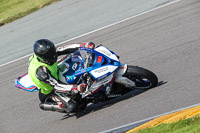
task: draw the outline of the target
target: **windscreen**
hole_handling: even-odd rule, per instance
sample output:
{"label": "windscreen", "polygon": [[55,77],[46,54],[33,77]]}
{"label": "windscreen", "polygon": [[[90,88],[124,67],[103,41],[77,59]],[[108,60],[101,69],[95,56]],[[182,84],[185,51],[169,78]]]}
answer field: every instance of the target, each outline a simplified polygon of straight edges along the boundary
{"label": "windscreen", "polygon": [[71,58],[72,62],[76,62],[82,64],[83,64],[84,68],[83,69],[87,68],[92,66],[94,61],[95,56],[94,53],[88,51],[82,50],[78,50],[74,52],[71,56]]}

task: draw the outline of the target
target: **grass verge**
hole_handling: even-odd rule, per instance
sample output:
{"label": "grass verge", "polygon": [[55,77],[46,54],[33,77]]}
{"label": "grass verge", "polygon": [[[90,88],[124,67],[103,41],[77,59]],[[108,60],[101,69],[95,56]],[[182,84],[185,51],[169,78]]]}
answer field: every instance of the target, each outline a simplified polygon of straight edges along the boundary
{"label": "grass verge", "polygon": [[41,8],[54,2],[58,1],[60,0],[0,0],[0,26],[4,25],[5,24],[13,21],[19,18],[21,18]]}
{"label": "grass verge", "polygon": [[136,132],[137,133],[200,133],[200,116],[197,116],[195,117],[183,120],[181,120],[177,122],[169,124],[161,124],[155,127],[146,129]]}

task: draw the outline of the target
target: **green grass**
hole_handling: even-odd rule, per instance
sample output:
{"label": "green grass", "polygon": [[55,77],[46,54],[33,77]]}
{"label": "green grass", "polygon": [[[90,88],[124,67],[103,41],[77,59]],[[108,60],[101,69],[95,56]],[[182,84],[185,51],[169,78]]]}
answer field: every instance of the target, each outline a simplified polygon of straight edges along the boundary
{"label": "green grass", "polygon": [[31,13],[43,7],[52,3],[53,2],[58,1],[60,0],[0,0],[0,26],[13,21],[19,18],[26,16],[26,15]]}
{"label": "green grass", "polygon": [[169,124],[161,124],[157,126],[152,128],[146,129],[136,132],[137,133],[200,133],[200,116],[192,118],[190,118],[185,120],[181,120],[177,122]]}

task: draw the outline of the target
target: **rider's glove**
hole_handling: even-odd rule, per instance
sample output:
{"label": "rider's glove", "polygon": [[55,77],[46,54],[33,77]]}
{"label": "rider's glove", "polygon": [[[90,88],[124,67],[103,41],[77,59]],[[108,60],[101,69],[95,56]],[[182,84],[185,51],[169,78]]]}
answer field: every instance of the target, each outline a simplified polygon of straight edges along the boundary
{"label": "rider's glove", "polygon": [[80,92],[84,92],[86,89],[86,84],[82,83],[79,85],[74,85],[71,91],[72,94],[76,94]]}
{"label": "rider's glove", "polygon": [[81,47],[89,48],[94,49],[95,48],[95,44],[92,42],[87,42],[85,43],[81,43],[80,46]]}

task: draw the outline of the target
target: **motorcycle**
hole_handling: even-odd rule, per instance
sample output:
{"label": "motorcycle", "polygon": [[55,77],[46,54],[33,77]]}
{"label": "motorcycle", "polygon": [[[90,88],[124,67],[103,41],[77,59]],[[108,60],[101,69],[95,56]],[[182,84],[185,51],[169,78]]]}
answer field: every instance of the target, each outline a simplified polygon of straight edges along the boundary
{"label": "motorcycle", "polygon": [[[119,62],[119,56],[109,49],[102,45],[98,45],[95,49],[81,48],[73,53],[66,56],[58,65],[59,73],[59,79],[62,83],[71,84],[76,84],[85,83],[87,84],[86,91],[78,94],[77,98],[73,98],[78,103],[77,111],[84,110],[89,103],[93,103],[93,104],[107,101],[111,99],[119,97],[123,95],[136,89],[140,89],[145,90],[155,87],[158,83],[158,79],[156,75],[151,71],[141,67],[124,64]],[[22,76],[17,78],[15,82],[15,86],[19,88],[27,91],[32,92],[38,91],[38,88],[34,84],[27,73]],[[39,105],[43,110],[55,111],[63,112],[65,111],[61,108],[59,99],[54,99],[54,103],[47,102]],[[65,97],[70,97],[70,94],[63,91],[60,92],[54,92],[56,93],[64,98]]]}

